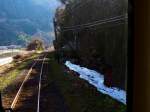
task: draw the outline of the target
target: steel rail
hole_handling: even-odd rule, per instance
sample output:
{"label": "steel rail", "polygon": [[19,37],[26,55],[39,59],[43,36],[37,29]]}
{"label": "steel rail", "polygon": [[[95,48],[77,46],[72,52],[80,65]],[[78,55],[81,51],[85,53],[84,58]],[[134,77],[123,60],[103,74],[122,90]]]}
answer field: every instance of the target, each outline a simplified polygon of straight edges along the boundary
{"label": "steel rail", "polygon": [[[27,74],[19,89],[11,105],[11,109],[14,109],[15,107],[21,92],[23,87],[25,83],[28,79],[32,71],[34,66],[35,66],[37,62],[38,61],[34,62]],[[39,59],[41,57],[39,56],[37,59]]]}
{"label": "steel rail", "polygon": [[41,89],[41,83],[43,71],[43,66],[45,61],[46,55],[45,55],[43,60],[41,69],[40,74],[39,82],[38,91],[38,98],[37,111],[38,112],[40,111],[40,101]]}

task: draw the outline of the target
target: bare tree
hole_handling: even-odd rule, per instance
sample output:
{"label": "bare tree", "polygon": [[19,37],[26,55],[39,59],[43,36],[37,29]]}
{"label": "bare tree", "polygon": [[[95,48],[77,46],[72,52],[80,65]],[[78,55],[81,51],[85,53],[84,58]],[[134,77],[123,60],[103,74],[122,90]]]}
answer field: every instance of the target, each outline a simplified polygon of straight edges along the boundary
{"label": "bare tree", "polygon": [[44,50],[44,48],[43,41],[39,39],[35,39],[33,40],[28,44],[27,49],[28,50]]}

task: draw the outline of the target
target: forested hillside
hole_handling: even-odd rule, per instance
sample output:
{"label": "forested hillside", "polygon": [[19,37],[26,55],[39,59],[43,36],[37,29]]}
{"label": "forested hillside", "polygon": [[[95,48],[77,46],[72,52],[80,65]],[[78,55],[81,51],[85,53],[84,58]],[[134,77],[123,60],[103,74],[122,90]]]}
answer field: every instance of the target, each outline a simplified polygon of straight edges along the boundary
{"label": "forested hillside", "polygon": [[[46,39],[47,41],[44,42],[51,43],[54,38],[54,36],[52,33],[53,27],[52,22],[52,18],[55,12],[55,8],[60,4],[56,2],[58,1],[53,0],[54,2],[54,4],[49,3],[50,0],[42,0],[42,2],[39,0],[0,0],[0,45],[20,44],[23,45],[25,44],[25,41],[19,38],[20,35],[27,35],[29,39],[33,36],[31,35],[38,35],[38,37]],[[38,34],[41,32],[42,32],[40,35]],[[46,37],[48,36],[49,38]]]}
{"label": "forested hillside", "polygon": [[109,86],[116,86],[125,89],[126,78],[127,72],[127,40],[128,42],[127,35],[127,0],[60,0],[65,4],[57,10],[56,17],[54,21],[55,27],[56,39],[54,43],[59,55],[64,56],[61,60],[66,60],[66,59],[74,61],[76,63],[95,69],[99,71],[105,75],[105,83]]}

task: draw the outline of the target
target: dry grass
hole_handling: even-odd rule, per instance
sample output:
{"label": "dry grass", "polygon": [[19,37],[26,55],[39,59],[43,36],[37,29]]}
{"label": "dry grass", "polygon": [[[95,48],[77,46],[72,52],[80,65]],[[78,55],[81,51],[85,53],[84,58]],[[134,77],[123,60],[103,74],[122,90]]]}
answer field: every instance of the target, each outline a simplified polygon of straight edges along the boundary
{"label": "dry grass", "polygon": [[19,63],[13,62],[12,64],[12,68],[8,68],[11,70],[5,69],[6,70],[2,72],[4,72],[3,75],[0,76],[0,91],[1,91],[9,85],[16,79],[19,74],[21,74],[21,73],[32,61],[32,60],[38,56],[37,54],[33,54],[33,55],[25,59],[21,62]]}

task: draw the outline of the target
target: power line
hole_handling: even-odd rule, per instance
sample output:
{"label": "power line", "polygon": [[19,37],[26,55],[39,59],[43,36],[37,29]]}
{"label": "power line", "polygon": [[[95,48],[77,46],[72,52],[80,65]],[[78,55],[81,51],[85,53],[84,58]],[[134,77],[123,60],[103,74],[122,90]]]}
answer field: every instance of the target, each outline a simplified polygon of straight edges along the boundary
{"label": "power line", "polygon": [[62,32],[66,31],[75,30],[83,28],[88,28],[100,25],[108,23],[120,21],[125,19],[127,19],[123,17],[121,18],[117,18],[117,20],[115,16],[113,20],[112,18],[107,19],[94,22],[85,24],[78,25],[69,27],[63,27],[61,31],[64,31]]}
{"label": "power line", "polygon": [[[74,29],[62,30],[62,32],[73,31],[81,29],[82,28],[78,28]],[[118,22],[116,23],[115,24],[110,26],[109,24],[110,27],[120,25],[125,23]],[[96,25],[92,26],[83,27],[85,28],[83,29],[87,28],[91,28],[95,26],[98,26]],[[103,29],[105,27],[104,25]],[[108,26],[107,25],[107,27],[108,27]]]}
{"label": "power line", "polygon": [[88,23],[84,24],[83,24],[72,26],[67,27],[69,26],[66,27],[62,27],[62,29],[67,29],[76,27],[80,27],[88,25],[96,24],[101,22],[105,22],[111,20],[118,19],[122,19],[122,18],[126,19],[127,18],[123,15],[119,15],[121,16],[117,16],[110,18],[102,20],[100,20]]}

